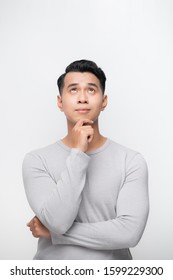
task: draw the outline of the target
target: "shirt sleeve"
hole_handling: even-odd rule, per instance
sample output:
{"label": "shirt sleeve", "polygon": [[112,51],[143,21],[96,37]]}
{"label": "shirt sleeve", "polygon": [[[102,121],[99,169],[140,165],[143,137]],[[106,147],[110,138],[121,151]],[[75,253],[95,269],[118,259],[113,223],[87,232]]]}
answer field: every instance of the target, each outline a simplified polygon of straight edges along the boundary
{"label": "shirt sleeve", "polygon": [[40,156],[33,152],[27,154],[24,159],[22,168],[23,176],[23,180],[27,198],[30,205],[35,214],[40,220],[50,231],[55,233],[62,234],[66,232],[70,228],[74,221],[76,217],[81,200],[81,194],[85,184],[86,174],[87,168],[89,163],[90,157],[78,149],[73,148],[70,152],[69,156],[67,157],[65,167],[60,176],[57,182],[51,177],[48,171],[44,162]]}
{"label": "shirt sleeve", "polygon": [[119,193],[116,209],[117,214],[115,218],[110,220],[92,223],[83,223],[75,222],[69,230],[63,235],[58,235],[51,233],[53,244],[71,244],[99,250],[108,250],[128,248],[136,246],[142,236],[146,223],[148,217],[149,209],[148,186],[148,171],[146,163],[142,156],[140,154],[136,154],[134,158],[130,162],[127,168],[124,183]]}

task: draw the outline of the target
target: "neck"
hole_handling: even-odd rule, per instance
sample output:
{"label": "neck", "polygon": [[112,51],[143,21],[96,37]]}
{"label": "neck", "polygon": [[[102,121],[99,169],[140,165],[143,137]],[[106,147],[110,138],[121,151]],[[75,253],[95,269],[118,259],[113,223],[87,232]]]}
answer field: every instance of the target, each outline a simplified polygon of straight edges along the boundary
{"label": "neck", "polygon": [[[100,134],[98,122],[98,120],[96,120],[93,124],[92,126],[94,130],[94,135],[93,139],[91,143],[89,143],[87,151],[95,150],[97,148],[104,144],[106,140],[106,138]],[[67,127],[68,131],[67,135],[61,140],[65,143],[64,144],[70,147],[72,147],[72,135],[71,131],[75,124],[73,124],[69,122],[67,122]]]}

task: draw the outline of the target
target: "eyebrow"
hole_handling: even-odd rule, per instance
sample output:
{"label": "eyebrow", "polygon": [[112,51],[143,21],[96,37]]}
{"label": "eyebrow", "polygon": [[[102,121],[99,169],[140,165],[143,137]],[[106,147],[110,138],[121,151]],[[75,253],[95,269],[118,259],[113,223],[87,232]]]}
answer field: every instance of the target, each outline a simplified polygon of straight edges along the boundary
{"label": "eyebrow", "polygon": [[93,86],[97,88],[99,87],[94,83],[88,83],[88,85]]}
{"label": "eyebrow", "polygon": [[[73,84],[69,84],[67,88],[79,85],[78,83],[71,83]],[[87,83],[87,85],[96,87],[97,88],[99,87],[94,83]]]}
{"label": "eyebrow", "polygon": [[66,87],[68,88],[73,86],[77,86],[79,84],[77,83],[74,83],[70,84]]}

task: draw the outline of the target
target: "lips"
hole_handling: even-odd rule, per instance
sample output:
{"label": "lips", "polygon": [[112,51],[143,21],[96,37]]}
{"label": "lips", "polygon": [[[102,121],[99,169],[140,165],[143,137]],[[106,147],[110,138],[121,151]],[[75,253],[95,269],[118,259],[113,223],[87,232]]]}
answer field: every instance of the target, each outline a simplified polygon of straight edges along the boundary
{"label": "lips", "polygon": [[86,114],[91,110],[87,108],[81,108],[74,110],[81,114]]}
{"label": "lips", "polygon": [[86,110],[86,112],[91,110],[87,108],[78,108],[80,109],[76,109],[76,111],[81,111],[85,112]]}

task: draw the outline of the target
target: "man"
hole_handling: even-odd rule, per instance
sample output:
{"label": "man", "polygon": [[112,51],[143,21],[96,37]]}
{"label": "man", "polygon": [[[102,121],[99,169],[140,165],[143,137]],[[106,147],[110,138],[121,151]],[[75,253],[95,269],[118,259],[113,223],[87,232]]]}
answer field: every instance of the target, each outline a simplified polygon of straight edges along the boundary
{"label": "man", "polygon": [[66,68],[66,72],[58,78],[59,91],[58,102],[58,107],[66,115],[68,133],[64,138],[49,146],[26,154],[23,164],[23,179],[27,197],[30,205],[36,216],[27,224],[34,237],[39,237],[37,253],[33,259],[131,259],[130,247],[136,246],[142,235],[146,224],[149,209],[147,179],[147,166],[141,154],[118,144],[100,134],[98,120],[100,112],[106,108],[108,97],[104,94],[106,78],[104,72],[93,61],[81,60],[72,63]]}

